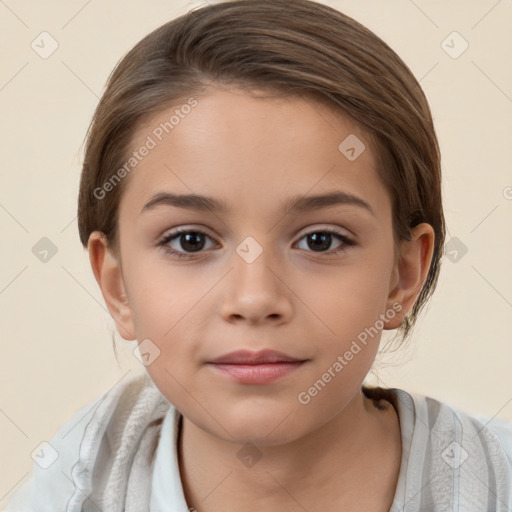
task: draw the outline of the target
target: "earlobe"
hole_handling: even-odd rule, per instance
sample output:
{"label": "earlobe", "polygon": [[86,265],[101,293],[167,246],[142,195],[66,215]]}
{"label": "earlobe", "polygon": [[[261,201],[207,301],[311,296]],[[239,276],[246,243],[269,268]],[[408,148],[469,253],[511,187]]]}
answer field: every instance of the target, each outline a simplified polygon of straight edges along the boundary
{"label": "earlobe", "polygon": [[89,236],[88,248],[90,263],[96,280],[100,288],[108,309],[115,322],[119,334],[126,340],[132,340],[136,339],[133,321],[120,264],[108,248],[106,237],[102,232],[95,231]]}
{"label": "earlobe", "polygon": [[400,253],[392,273],[390,285],[390,291],[387,302],[387,308],[397,309],[396,304],[401,304],[400,312],[391,319],[385,322],[385,329],[394,329],[399,327],[406,315],[412,308],[428,274],[433,255],[435,234],[431,224],[421,223],[412,230],[411,240],[402,240],[400,247]]}

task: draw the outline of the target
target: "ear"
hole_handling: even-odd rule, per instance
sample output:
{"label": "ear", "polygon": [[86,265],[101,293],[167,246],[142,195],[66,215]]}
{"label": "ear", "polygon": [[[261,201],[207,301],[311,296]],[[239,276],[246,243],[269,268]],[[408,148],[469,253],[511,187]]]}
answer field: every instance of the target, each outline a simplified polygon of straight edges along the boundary
{"label": "ear", "polygon": [[120,263],[111,252],[108,247],[105,235],[99,231],[94,231],[90,236],[88,242],[88,249],[91,267],[97,282],[100,288],[108,309],[116,324],[117,330],[124,339],[128,340],[132,340],[136,339],[134,326],[131,310],[129,306],[121,267]]}
{"label": "ear", "polygon": [[433,254],[435,234],[431,224],[422,223],[413,228],[411,240],[403,240],[400,245],[400,250],[393,269],[390,282],[390,290],[387,301],[387,309],[395,309],[397,302],[403,306],[400,312],[391,319],[385,321],[385,329],[394,329],[400,326],[405,316],[412,308],[428,274]]}

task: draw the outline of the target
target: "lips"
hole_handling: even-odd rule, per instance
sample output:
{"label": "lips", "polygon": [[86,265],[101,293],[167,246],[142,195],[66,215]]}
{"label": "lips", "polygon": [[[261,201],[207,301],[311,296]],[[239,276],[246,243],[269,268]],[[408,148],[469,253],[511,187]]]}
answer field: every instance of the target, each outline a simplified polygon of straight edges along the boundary
{"label": "lips", "polygon": [[269,384],[281,379],[291,374],[302,366],[308,360],[302,360],[274,350],[263,350],[256,352],[245,350],[239,350],[221,356],[208,363],[215,372],[241,384]]}
{"label": "lips", "polygon": [[305,360],[292,357],[284,353],[272,350],[263,350],[256,352],[245,350],[239,350],[221,356],[209,362],[215,364],[255,365],[278,363],[287,363],[300,362]]}

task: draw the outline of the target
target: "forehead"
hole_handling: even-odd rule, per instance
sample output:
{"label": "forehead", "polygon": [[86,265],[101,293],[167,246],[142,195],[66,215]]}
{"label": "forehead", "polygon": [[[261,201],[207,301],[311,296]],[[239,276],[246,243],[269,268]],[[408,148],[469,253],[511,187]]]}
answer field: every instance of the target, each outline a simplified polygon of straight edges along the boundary
{"label": "forehead", "polygon": [[325,101],[319,101],[311,96],[255,97],[242,90],[232,89],[211,89],[205,93],[184,99],[144,121],[135,132],[128,153],[139,152],[139,158],[129,175],[121,203],[121,217],[124,211],[139,213],[147,201],[156,193],[166,191],[213,196],[231,206],[254,212],[280,205],[283,197],[311,194],[335,189],[365,197],[368,202],[385,207],[388,199],[377,173],[374,151],[368,135],[348,116]]}

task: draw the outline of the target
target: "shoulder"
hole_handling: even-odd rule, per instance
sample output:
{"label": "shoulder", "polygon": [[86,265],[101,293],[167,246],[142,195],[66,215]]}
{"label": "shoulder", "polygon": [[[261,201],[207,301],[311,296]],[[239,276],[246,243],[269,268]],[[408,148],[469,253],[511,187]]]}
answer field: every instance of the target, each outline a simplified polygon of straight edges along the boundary
{"label": "shoulder", "polygon": [[420,489],[427,484],[428,494],[421,497],[429,506],[440,500],[464,507],[468,510],[510,510],[502,507],[512,507],[512,423],[499,419],[471,414],[449,404],[430,397],[394,389],[392,391],[398,399],[401,416],[407,424],[400,427],[409,434],[407,441],[409,475],[414,475],[411,479],[418,480],[412,484]]}
{"label": "shoulder", "polygon": [[34,457],[34,463],[27,481],[14,491],[7,504],[6,512],[20,512],[34,510],[42,512],[59,510],[66,511],[82,510],[81,505],[87,497],[84,486],[92,492],[92,474],[99,456],[105,464],[116,448],[115,440],[127,421],[131,410],[138,405],[142,416],[157,405],[166,404],[164,399],[146,374],[129,377],[126,373],[112,388],[80,409],[62,426],[50,440],[41,445],[41,449]]}
{"label": "shoulder", "polygon": [[437,434],[444,433],[446,438],[453,437],[459,439],[469,449],[481,449],[480,455],[484,456],[489,463],[498,463],[505,462],[512,468],[512,423],[503,419],[478,415],[467,412],[459,408],[431,397],[415,394],[410,394],[414,401],[419,419],[427,420],[429,429]]}
{"label": "shoulder", "polygon": [[498,418],[485,418],[487,417],[476,416],[476,419],[482,423],[486,428],[494,433],[499,440],[510,461],[512,467],[512,421],[508,421]]}

